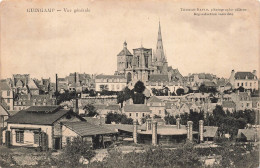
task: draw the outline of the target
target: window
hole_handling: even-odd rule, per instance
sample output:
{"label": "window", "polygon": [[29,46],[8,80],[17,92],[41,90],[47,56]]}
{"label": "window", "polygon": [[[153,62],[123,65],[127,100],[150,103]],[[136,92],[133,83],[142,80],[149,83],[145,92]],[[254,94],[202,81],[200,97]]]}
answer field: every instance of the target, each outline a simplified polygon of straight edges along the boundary
{"label": "window", "polygon": [[242,81],[241,86],[243,86],[243,82]]}
{"label": "window", "polygon": [[34,144],[39,144],[40,140],[40,136],[39,132],[34,132]]}
{"label": "window", "polygon": [[136,117],[138,117],[138,113],[136,113]]}
{"label": "window", "polygon": [[10,91],[7,91],[7,96],[10,96]]}
{"label": "window", "polygon": [[245,82],[245,86],[247,86],[247,82]]}
{"label": "window", "polygon": [[141,66],[140,65],[140,56],[137,56],[137,67]]}
{"label": "window", "polygon": [[239,83],[237,83],[237,86],[239,86]]}
{"label": "window", "polygon": [[159,114],[161,114],[161,110],[159,110]]}
{"label": "window", "polygon": [[129,113],[130,118],[131,117],[131,113]]}
{"label": "window", "polygon": [[7,103],[10,103],[10,99],[7,99]]}
{"label": "window", "polygon": [[143,118],[144,117],[144,113],[142,113]]}
{"label": "window", "polygon": [[250,105],[250,103],[247,103],[247,107],[251,106]]}
{"label": "window", "polygon": [[69,144],[71,142],[70,137],[66,137],[66,144]]}
{"label": "window", "polygon": [[250,87],[252,87],[252,83],[250,81]]}
{"label": "window", "polygon": [[24,132],[22,131],[16,131],[16,142],[19,143],[23,143],[24,141]]}

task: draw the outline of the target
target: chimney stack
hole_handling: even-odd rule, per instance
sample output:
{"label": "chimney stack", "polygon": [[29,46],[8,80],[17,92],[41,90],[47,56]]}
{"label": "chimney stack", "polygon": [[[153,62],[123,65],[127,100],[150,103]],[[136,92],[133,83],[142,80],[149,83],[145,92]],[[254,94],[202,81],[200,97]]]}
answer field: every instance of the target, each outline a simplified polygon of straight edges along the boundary
{"label": "chimney stack", "polygon": [[75,75],[75,81],[74,81],[76,85],[77,81],[77,75],[76,71],[74,77]]}
{"label": "chimney stack", "polygon": [[255,70],[254,69],[252,73],[256,76],[257,76],[257,71]]}
{"label": "chimney stack", "polygon": [[176,122],[177,129],[180,129],[180,118],[178,118],[177,117]]}
{"label": "chimney stack", "polygon": [[188,121],[187,124],[187,139],[190,141],[194,140],[193,139],[193,122],[192,121]]}
{"label": "chimney stack", "polygon": [[201,120],[199,122],[199,132],[200,138],[200,142],[203,142],[204,140],[204,122],[205,121]]}
{"label": "chimney stack", "polygon": [[135,144],[139,143],[137,141],[137,122],[135,119],[133,122],[134,129],[133,132],[133,139]]}
{"label": "chimney stack", "polygon": [[157,123],[158,122],[154,121],[152,123],[152,145],[157,145]]}
{"label": "chimney stack", "polygon": [[56,93],[58,93],[58,74],[56,74]]}
{"label": "chimney stack", "polygon": [[73,99],[73,111],[78,114],[79,114],[78,104],[78,100],[77,97],[74,101]]}
{"label": "chimney stack", "polygon": [[151,130],[151,119],[146,119],[146,130]]}

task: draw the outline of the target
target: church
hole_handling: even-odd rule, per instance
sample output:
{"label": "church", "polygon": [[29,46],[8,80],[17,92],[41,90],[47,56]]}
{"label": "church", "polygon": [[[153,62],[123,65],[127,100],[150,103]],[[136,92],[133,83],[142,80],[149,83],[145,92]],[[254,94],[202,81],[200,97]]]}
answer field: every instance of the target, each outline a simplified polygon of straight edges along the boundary
{"label": "church", "polygon": [[161,26],[159,21],[159,26],[157,42],[156,49],[154,53],[151,48],[145,48],[142,46],[139,48],[133,49],[133,54],[128,50],[126,41],[124,42],[122,51],[117,55],[117,70],[114,75],[123,75],[127,79],[127,83],[135,83],[140,80],[145,83],[149,83],[150,81],[157,82],[162,82],[183,81],[183,76],[179,73],[178,69],[173,69],[172,67],[168,67],[168,63],[164,51],[161,30]]}

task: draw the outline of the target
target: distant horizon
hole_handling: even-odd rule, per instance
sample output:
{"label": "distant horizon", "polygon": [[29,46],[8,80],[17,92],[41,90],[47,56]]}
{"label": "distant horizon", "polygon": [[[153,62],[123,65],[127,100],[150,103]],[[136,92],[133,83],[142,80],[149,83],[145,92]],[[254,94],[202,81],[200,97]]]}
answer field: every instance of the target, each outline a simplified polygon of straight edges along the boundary
{"label": "distant horizon", "polygon": [[[211,73],[220,78],[229,78],[231,70],[251,72],[255,69],[259,75],[259,40],[257,34],[259,34],[259,14],[258,3],[253,1],[226,2],[210,1],[196,2],[170,1],[160,2],[144,0],[137,2],[133,2],[113,0],[113,3],[104,1],[84,1],[71,2],[67,0],[60,2],[47,0],[43,3],[36,3],[28,0],[17,3],[11,3],[7,1],[2,2],[1,9],[1,64],[0,75],[1,79],[11,78],[13,74],[29,74],[33,78],[48,78],[55,79],[55,74],[64,77],[70,73],[77,72],[81,73],[113,75],[116,70],[117,54],[122,50],[124,41],[126,41],[130,52],[135,48],[141,47],[155,49],[160,21],[164,48],[168,63],[174,69],[178,69],[183,76],[194,73]],[[246,8],[245,12],[237,12],[232,16],[195,16],[191,13],[179,10],[185,8],[199,8]],[[38,8],[50,8],[61,9],[66,8],[88,8],[90,12],[80,13],[53,12],[47,13],[27,12],[27,9]]]}

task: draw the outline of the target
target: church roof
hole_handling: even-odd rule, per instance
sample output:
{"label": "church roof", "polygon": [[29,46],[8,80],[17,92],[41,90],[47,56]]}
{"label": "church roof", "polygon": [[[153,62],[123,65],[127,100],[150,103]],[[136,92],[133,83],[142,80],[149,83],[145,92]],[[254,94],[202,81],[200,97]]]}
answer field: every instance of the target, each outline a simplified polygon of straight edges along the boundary
{"label": "church roof", "polygon": [[152,82],[169,82],[169,80],[168,75],[163,75],[160,74],[156,75],[150,75],[149,81]]}
{"label": "church roof", "polygon": [[116,56],[132,56],[131,52],[126,48],[122,48],[124,49]]}
{"label": "church roof", "polygon": [[35,82],[31,79],[30,79],[28,83],[28,87],[31,89],[38,89],[38,88]]}

